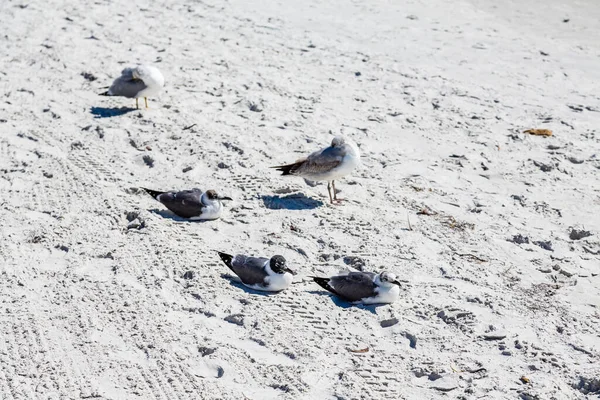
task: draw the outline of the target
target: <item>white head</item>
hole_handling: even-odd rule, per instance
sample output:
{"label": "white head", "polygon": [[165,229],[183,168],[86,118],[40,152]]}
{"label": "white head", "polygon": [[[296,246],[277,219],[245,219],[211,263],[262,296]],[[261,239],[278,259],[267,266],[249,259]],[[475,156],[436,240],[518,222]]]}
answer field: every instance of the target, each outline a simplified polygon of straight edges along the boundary
{"label": "white head", "polygon": [[346,141],[345,137],[341,136],[338,136],[334,137],[331,143],[331,147],[339,147],[343,146],[346,142]]}
{"label": "white head", "polygon": [[153,85],[160,86],[160,87],[164,86],[164,78],[162,74],[156,67],[148,65],[140,65],[134,68],[132,74],[134,78],[142,80],[147,86]]}
{"label": "white head", "polygon": [[390,272],[385,271],[377,275],[375,279],[375,283],[380,286],[385,287],[391,287],[395,285],[400,286],[401,286],[400,282],[397,279],[396,275]]}
{"label": "white head", "polygon": [[348,139],[343,136],[337,136],[332,140],[331,147],[336,148],[340,148],[344,147],[347,152],[353,155],[358,159],[360,159],[360,152],[358,147],[352,140]]}
{"label": "white head", "polygon": [[231,201],[232,199],[229,197],[221,196],[216,193],[216,191],[212,190],[207,190],[206,192],[202,194],[201,198],[201,202],[206,205],[212,205],[210,204],[220,203],[221,200],[227,200]]}

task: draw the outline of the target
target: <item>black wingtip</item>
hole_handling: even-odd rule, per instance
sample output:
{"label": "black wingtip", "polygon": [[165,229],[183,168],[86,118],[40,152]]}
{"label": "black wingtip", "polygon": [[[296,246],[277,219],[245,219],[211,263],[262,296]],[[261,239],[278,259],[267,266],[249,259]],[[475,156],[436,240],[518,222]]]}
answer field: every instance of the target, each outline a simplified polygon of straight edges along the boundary
{"label": "black wingtip", "polygon": [[291,164],[289,165],[277,166],[269,167],[275,169],[282,172],[281,176],[290,175],[293,169],[295,166],[295,164]]}
{"label": "black wingtip", "polygon": [[315,277],[311,277],[316,283],[329,292],[345,300],[351,301],[339,293],[329,284],[330,280],[330,278]]}
{"label": "black wingtip", "polygon": [[221,259],[229,268],[233,270],[232,265],[233,256],[226,253],[221,252],[217,251]]}
{"label": "black wingtip", "polygon": [[155,199],[158,200],[158,196],[159,196],[165,192],[163,192],[154,190],[146,188],[140,188],[145,191]]}
{"label": "black wingtip", "polygon": [[329,285],[329,278],[316,277],[312,277],[313,280],[319,285],[325,289],[329,291],[332,291],[332,289]]}

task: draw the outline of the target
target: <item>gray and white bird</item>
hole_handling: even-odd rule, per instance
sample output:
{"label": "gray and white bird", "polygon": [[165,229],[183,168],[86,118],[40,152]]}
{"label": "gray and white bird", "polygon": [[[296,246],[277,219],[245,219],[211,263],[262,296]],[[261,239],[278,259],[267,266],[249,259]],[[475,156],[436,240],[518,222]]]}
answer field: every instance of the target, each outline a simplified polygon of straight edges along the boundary
{"label": "gray and white bird", "polygon": [[256,257],[252,257],[241,255],[233,256],[222,252],[218,252],[221,259],[240,279],[245,286],[255,290],[277,292],[286,289],[291,285],[295,272],[288,268],[284,257],[280,255],[276,255],[270,258]]}
{"label": "gray and white bird", "polygon": [[138,98],[144,97],[146,108],[148,108],[147,97],[153,96],[159,93],[162,89],[164,85],[164,78],[162,74],[156,67],[148,65],[140,65],[132,68],[129,67],[124,69],[119,77],[113,82],[108,91],[100,94],[106,96],[118,96],[136,99],[136,108],[139,108],[138,103]]}
{"label": "gray and white bird", "polygon": [[334,181],[339,179],[351,173],[360,164],[360,152],[356,144],[350,140],[338,135],[332,141],[331,146],[312,153],[307,157],[299,160],[291,164],[272,167],[282,172],[283,176],[290,175],[302,177],[309,180],[318,181],[326,180],[328,183],[328,191],[331,203],[341,201],[337,197]]}
{"label": "gray and white bird", "polygon": [[231,198],[218,195],[214,190],[208,190],[204,192],[200,189],[196,188],[189,190],[163,192],[145,188],[141,188],[155,199],[163,204],[171,211],[180,217],[192,220],[214,220],[220,217],[223,208],[222,201],[227,200],[231,201]]}
{"label": "gray and white bird", "polygon": [[379,274],[371,272],[351,272],[345,275],[334,276],[329,278],[313,277],[313,280],[323,288],[345,300],[353,303],[372,304],[385,304],[392,303],[398,299],[400,291],[400,284],[395,274],[388,272],[383,272]]}

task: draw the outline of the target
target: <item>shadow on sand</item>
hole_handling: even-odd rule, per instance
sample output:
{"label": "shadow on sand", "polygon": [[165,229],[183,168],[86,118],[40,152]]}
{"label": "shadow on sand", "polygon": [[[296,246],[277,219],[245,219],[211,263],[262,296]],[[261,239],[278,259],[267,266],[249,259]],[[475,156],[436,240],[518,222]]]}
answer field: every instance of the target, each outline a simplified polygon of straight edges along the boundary
{"label": "shadow on sand", "polygon": [[308,197],[302,193],[295,193],[297,194],[292,194],[282,197],[276,195],[274,196],[262,196],[261,198],[265,206],[269,209],[305,210],[318,208],[324,204],[322,201],[316,200]]}
{"label": "shadow on sand", "polygon": [[91,107],[91,113],[97,118],[108,118],[120,116],[136,110],[135,108],[126,107],[116,108],[95,107]]}
{"label": "shadow on sand", "polygon": [[211,222],[209,221],[211,220],[193,220],[185,218],[178,216],[169,210],[163,209],[150,209],[149,212],[158,215],[163,218],[168,219],[170,219],[176,222],[197,223]]}
{"label": "shadow on sand", "polygon": [[353,307],[359,308],[369,312],[376,315],[378,307],[386,306],[388,304],[375,304],[371,305],[357,304],[352,304],[351,302],[344,300],[333,294],[329,292],[322,290],[323,291],[315,290],[311,290],[307,292],[314,295],[326,296],[330,298],[335,305],[341,308],[346,309]]}

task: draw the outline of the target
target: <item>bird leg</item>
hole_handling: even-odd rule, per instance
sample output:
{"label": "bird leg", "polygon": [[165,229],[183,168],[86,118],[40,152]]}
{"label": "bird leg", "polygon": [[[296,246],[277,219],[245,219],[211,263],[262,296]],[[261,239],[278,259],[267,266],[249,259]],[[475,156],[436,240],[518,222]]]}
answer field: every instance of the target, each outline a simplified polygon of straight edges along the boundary
{"label": "bird leg", "polygon": [[328,184],[327,186],[330,199],[331,204],[335,203],[333,201],[333,199],[331,193],[331,184],[328,180]]}
{"label": "bird leg", "polygon": [[332,181],[331,184],[332,184],[333,192],[333,200],[337,202],[338,204],[344,199],[339,198],[338,200],[337,195],[334,181]]}
{"label": "bird leg", "polygon": [[136,98],[136,109],[139,109],[138,100],[138,98]]}
{"label": "bird leg", "polygon": [[148,108],[148,106],[147,97],[144,97],[145,103],[146,108]]}

